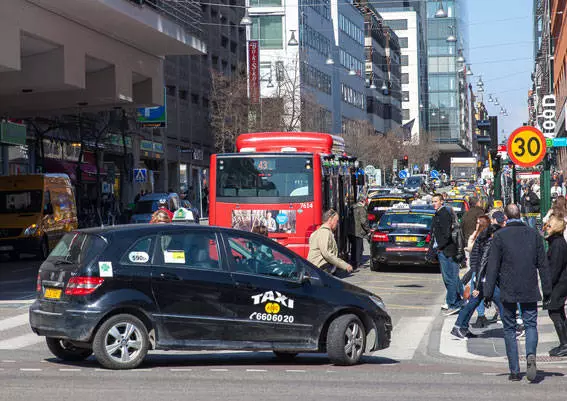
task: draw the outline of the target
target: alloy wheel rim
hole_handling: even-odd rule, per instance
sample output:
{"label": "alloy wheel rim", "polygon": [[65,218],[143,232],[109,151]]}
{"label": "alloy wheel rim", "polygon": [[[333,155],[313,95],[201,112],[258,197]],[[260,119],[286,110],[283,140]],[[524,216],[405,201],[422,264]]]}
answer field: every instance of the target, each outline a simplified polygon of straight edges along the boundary
{"label": "alloy wheel rim", "polygon": [[119,363],[127,363],[135,359],[140,354],[142,347],[142,336],[141,332],[134,324],[126,322],[120,322],[111,327],[106,334],[105,339],[105,346],[106,352],[110,358]]}
{"label": "alloy wheel rim", "polygon": [[355,360],[362,354],[363,350],[363,338],[362,329],[359,324],[355,322],[351,322],[347,327],[345,334],[345,348],[344,346],[345,353],[351,360]]}

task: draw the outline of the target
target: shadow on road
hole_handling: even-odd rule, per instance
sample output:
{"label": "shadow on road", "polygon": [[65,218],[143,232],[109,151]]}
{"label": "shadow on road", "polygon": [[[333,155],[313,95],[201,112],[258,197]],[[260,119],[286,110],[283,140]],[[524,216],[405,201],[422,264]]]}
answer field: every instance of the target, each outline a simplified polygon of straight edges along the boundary
{"label": "shadow on road", "polygon": [[[554,377],[562,377],[566,376],[563,373],[559,372],[548,372],[540,370],[538,370],[536,379],[530,384],[538,384],[542,382],[547,378]],[[526,375],[522,373],[521,372],[522,380],[524,380]],[[500,374],[496,376],[508,376],[508,373],[504,374]]]}
{"label": "shadow on road", "polygon": [[[178,353],[174,354],[168,353],[152,353],[148,354],[140,368],[166,367],[170,368],[183,367],[229,367],[234,366],[245,367],[264,366],[285,367],[291,369],[302,369],[305,367],[323,366],[335,369],[347,369],[351,367],[336,366],[331,364],[326,354],[300,354],[291,361],[280,360],[270,352],[229,352],[227,353],[214,353],[184,354]],[[101,367],[92,356],[88,359],[81,362],[68,362],[53,358],[46,359],[48,362],[60,365],[81,367],[88,368],[99,368]],[[356,366],[371,365],[390,365],[399,364],[399,361],[387,358],[375,356],[363,356],[362,360],[362,364]]]}

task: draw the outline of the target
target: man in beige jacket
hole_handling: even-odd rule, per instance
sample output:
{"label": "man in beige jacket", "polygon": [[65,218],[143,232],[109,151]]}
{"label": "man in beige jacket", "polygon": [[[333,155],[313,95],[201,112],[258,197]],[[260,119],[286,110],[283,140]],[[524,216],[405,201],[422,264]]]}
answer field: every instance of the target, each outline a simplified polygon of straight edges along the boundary
{"label": "man in beige jacket", "polygon": [[336,211],[331,209],[327,211],[323,214],[323,223],[320,228],[313,232],[309,239],[309,243],[310,247],[307,260],[317,267],[331,274],[335,272],[337,268],[343,269],[347,272],[352,272],[352,266],[338,257],[338,247],[333,233],[337,228],[339,217]]}

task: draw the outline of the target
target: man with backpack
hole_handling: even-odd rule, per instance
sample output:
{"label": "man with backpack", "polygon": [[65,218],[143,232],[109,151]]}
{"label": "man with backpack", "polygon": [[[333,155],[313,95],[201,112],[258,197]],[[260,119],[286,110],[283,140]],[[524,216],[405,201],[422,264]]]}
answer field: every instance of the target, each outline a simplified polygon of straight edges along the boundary
{"label": "man with backpack", "polygon": [[462,297],[463,291],[463,286],[459,278],[459,265],[464,257],[463,242],[458,221],[451,209],[444,205],[443,195],[435,194],[432,198],[432,202],[433,206],[436,211],[432,221],[433,249],[437,254],[439,261],[443,280],[447,291],[446,298],[446,316],[452,315],[458,313],[462,307],[463,301]]}

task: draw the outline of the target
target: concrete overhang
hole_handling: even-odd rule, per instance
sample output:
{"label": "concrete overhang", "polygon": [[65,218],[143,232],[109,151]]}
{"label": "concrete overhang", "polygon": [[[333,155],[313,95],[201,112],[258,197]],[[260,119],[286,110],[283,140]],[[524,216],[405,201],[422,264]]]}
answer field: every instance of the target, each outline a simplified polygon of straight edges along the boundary
{"label": "concrete overhang", "polygon": [[[190,34],[179,24],[165,15],[158,13],[155,9],[148,6],[137,5],[127,0],[22,0],[27,1],[103,34],[124,42],[138,49],[157,56],[174,55],[197,55],[206,53],[206,46],[202,41]],[[196,29],[200,21],[195,18],[193,22]],[[191,17],[186,16],[188,24]]]}

